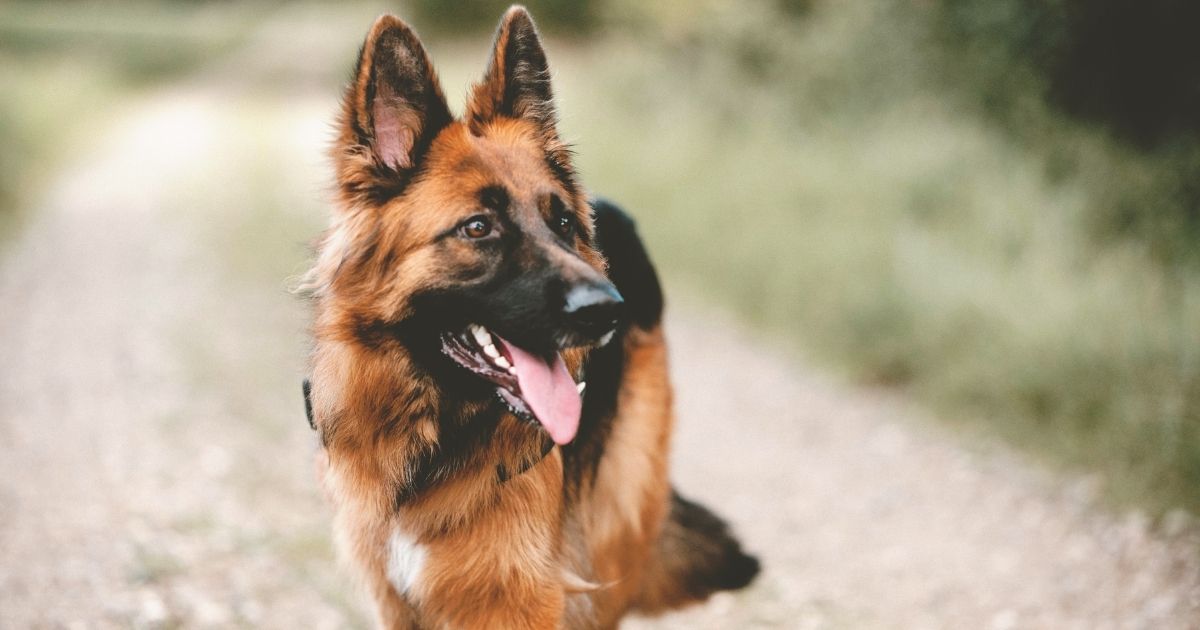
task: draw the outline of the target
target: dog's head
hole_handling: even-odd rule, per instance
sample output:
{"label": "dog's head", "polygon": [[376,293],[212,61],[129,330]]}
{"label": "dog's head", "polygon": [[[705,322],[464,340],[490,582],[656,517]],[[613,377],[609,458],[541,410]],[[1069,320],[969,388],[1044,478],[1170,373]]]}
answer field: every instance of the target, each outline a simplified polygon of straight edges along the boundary
{"label": "dog's head", "polygon": [[590,208],[572,169],[569,152],[557,134],[548,65],[535,25],[523,7],[512,7],[502,19],[484,78],[473,90],[461,120],[451,115],[427,54],[415,33],[400,19],[384,15],[372,26],[361,51],[352,85],[347,89],[334,156],[341,206],[321,247],[314,280],[320,298],[351,329],[356,342],[401,349],[424,374],[457,397],[499,398],[518,414],[539,421],[558,444],[572,440],[580,417],[580,394],[571,371],[577,372],[583,349],[607,341],[622,314],[622,298],[603,273],[603,260],[592,244],[594,233]]}

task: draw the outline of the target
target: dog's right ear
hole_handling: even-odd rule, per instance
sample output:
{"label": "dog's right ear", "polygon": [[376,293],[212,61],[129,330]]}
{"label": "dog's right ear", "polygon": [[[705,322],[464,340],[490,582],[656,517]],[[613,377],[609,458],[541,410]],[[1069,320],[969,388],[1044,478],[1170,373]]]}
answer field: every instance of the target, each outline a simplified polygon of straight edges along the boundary
{"label": "dog's right ear", "polygon": [[338,139],[334,152],[339,187],[348,201],[378,203],[401,192],[415,171],[422,154],[439,131],[451,121],[451,115],[430,60],[415,32],[398,18],[384,14],[375,21],[361,49],[353,81],[345,95]]}

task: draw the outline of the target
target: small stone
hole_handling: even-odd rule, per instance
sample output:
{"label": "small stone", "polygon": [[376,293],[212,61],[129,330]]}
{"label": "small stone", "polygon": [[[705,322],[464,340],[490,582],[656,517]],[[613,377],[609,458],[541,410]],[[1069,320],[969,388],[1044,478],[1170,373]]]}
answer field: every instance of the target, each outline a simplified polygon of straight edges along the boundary
{"label": "small stone", "polygon": [[158,624],[167,620],[168,612],[166,605],[160,596],[152,590],[146,589],[140,593],[139,611],[138,616],[140,621],[149,624]]}
{"label": "small stone", "polygon": [[1006,609],[995,614],[991,619],[989,625],[990,630],[1012,630],[1017,627],[1019,620],[1018,613],[1014,610],[1010,609]]}

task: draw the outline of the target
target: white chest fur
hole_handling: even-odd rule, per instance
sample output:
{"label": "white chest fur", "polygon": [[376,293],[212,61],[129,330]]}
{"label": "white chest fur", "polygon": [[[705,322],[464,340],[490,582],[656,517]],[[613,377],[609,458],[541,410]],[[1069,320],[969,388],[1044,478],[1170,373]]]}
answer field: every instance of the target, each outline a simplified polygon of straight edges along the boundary
{"label": "white chest fur", "polygon": [[428,550],[413,537],[400,529],[396,529],[388,540],[388,557],[387,572],[389,580],[398,593],[411,598],[415,597],[420,581]]}

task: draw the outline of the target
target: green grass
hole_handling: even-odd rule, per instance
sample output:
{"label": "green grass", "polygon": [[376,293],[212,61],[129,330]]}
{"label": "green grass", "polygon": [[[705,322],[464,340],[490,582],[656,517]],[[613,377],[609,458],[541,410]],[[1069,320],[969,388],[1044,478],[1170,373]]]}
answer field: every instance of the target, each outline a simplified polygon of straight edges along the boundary
{"label": "green grass", "polygon": [[26,213],[25,205],[31,202],[53,172],[54,160],[68,155],[85,144],[80,136],[89,133],[88,127],[80,124],[81,116],[95,121],[98,113],[116,92],[112,77],[81,60],[71,59],[40,60],[31,66],[28,58],[10,53],[0,48],[0,75],[4,76],[0,98],[0,142],[6,147],[0,154],[0,246],[17,231]]}

